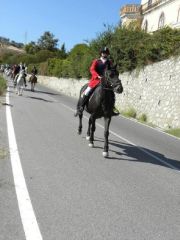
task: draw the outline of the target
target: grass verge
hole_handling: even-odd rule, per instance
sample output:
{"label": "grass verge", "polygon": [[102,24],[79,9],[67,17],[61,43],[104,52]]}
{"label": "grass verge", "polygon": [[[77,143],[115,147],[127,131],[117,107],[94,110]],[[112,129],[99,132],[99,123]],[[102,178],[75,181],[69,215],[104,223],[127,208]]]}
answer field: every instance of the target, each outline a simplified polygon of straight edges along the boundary
{"label": "grass verge", "polygon": [[0,95],[2,95],[5,91],[7,87],[6,81],[1,75],[0,78]]}
{"label": "grass verge", "polygon": [[3,159],[5,159],[8,154],[9,153],[5,150],[7,149],[1,148],[0,149],[0,160]]}
{"label": "grass verge", "polygon": [[176,129],[171,129],[164,131],[167,133],[175,136],[179,138],[180,138],[180,128],[174,128]]}
{"label": "grass verge", "polygon": [[135,109],[131,108],[130,108],[126,110],[121,112],[121,114],[125,116],[125,117],[136,118],[136,113]]}

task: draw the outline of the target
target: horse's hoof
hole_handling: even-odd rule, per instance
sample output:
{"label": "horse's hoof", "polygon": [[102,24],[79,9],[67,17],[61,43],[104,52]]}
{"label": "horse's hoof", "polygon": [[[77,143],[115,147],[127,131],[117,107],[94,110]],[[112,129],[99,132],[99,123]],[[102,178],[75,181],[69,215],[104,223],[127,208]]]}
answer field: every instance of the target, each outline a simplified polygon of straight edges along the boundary
{"label": "horse's hoof", "polygon": [[94,145],[93,143],[89,143],[88,145],[91,149],[92,147],[93,149]]}
{"label": "horse's hoof", "polygon": [[86,136],[86,140],[89,140],[90,138],[90,136]]}
{"label": "horse's hoof", "polygon": [[83,130],[78,130],[77,133],[79,135],[81,135],[82,131]]}
{"label": "horse's hoof", "polygon": [[108,152],[103,152],[102,154],[104,158],[105,156],[105,158],[109,156]]}

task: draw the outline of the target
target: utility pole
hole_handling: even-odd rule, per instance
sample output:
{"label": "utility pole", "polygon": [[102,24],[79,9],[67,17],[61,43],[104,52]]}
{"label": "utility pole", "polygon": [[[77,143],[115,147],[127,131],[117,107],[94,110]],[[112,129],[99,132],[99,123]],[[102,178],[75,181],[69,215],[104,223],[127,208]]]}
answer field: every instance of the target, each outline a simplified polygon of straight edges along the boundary
{"label": "utility pole", "polygon": [[27,32],[26,30],[24,37],[25,41],[24,42],[25,46],[27,43]]}

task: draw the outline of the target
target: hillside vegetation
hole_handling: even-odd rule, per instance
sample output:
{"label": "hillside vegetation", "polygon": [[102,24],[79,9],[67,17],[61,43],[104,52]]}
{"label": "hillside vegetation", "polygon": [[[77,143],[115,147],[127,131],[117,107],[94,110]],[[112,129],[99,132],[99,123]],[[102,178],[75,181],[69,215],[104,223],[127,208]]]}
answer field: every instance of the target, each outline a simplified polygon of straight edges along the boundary
{"label": "hillside vegetation", "polygon": [[39,70],[39,74],[60,77],[71,77],[76,78],[89,77],[89,68],[93,58],[98,58],[100,49],[104,46],[107,46],[110,50],[112,59],[117,63],[120,72],[131,71],[137,68],[141,68],[149,64],[167,59],[167,58],[180,55],[180,30],[174,29],[167,27],[150,34],[137,28],[133,28],[129,29],[120,27],[113,27],[107,26],[104,31],[98,34],[96,38],[86,43],[80,43],[74,46],[71,51],[67,52],[63,43],[60,48],[56,48],[59,40],[55,38],[53,34],[49,32],[45,32],[39,39],[37,42],[32,42],[24,46],[24,52],[13,54],[13,52],[4,54],[0,54],[0,63],[4,63],[13,64],[21,62],[28,64],[28,69],[31,69],[32,65],[37,65]]}

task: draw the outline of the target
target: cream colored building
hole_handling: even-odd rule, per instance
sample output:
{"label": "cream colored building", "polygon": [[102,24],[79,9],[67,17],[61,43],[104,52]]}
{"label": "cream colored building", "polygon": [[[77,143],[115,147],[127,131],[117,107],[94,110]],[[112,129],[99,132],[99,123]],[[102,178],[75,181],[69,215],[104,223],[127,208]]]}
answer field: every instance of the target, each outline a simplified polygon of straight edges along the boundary
{"label": "cream colored building", "polygon": [[180,0],[141,0],[141,5],[139,4],[128,4],[123,6],[120,10],[120,14],[122,26],[128,26],[131,22],[136,21],[142,22],[140,27],[148,32],[153,32],[163,27],[168,26],[172,27],[173,28],[180,28]]}
{"label": "cream colored building", "polygon": [[140,8],[140,4],[126,4],[128,5],[124,5],[120,10],[120,12],[121,22],[122,26],[127,26],[131,23],[133,22],[141,19]]}
{"label": "cream colored building", "polygon": [[152,32],[157,30],[166,26],[169,26],[173,28],[180,28],[180,0],[141,0],[141,12],[143,20],[142,23],[142,29],[146,30],[148,32]]}

